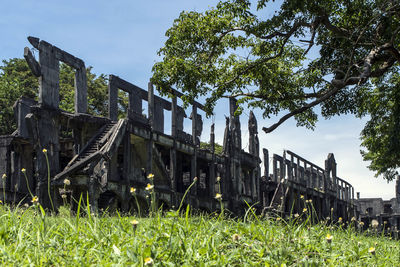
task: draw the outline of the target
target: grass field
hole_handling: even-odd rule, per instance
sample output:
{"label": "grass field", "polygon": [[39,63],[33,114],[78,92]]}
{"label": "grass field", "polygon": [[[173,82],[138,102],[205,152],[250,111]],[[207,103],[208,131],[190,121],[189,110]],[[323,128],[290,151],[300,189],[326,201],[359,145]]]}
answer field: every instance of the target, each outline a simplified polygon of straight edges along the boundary
{"label": "grass field", "polygon": [[7,206],[0,206],[0,261],[2,266],[22,266],[26,265],[45,266],[88,266],[92,265],[113,266],[141,266],[145,265],[162,266],[316,266],[324,265],[337,266],[400,266],[400,243],[387,237],[362,234],[354,227],[343,228],[339,224],[330,225],[323,222],[311,225],[307,212],[288,220],[277,218],[261,218],[250,211],[246,216],[239,219],[224,218],[218,214],[210,215],[191,215],[189,208],[179,214],[175,211],[162,214],[156,211],[151,217],[141,218],[116,214],[112,216],[91,214],[82,204],[83,216],[70,215],[69,209],[62,208],[57,215],[44,214],[39,205],[11,209]]}

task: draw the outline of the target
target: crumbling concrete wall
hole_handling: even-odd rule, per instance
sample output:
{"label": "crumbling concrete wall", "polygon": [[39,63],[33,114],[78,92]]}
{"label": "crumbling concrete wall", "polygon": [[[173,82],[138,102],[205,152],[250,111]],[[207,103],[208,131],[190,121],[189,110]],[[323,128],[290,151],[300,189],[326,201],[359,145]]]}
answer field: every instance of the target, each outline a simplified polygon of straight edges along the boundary
{"label": "crumbling concrete wall", "polygon": [[[257,120],[251,111],[248,122],[249,138],[249,152],[243,151],[240,118],[236,115],[237,101],[230,97],[229,115],[226,119],[222,154],[215,154],[215,125],[211,125],[210,149],[201,149],[200,142],[203,130],[203,104],[193,101],[190,106],[191,132],[184,132],[183,119],[188,116],[176,100],[183,96],[179,91],[169,88],[172,99],[167,100],[154,94],[154,87],[150,82],[145,90],[114,75],[109,75],[109,111],[108,118],[87,115],[87,93],[85,65],[83,61],[56,47],[38,38],[28,37],[29,42],[39,51],[39,63],[33,56],[29,48],[25,48],[25,57],[32,71],[39,79],[39,103],[23,98],[15,106],[18,130],[12,137],[4,138],[0,146],[0,170],[10,174],[7,184],[7,192],[17,192],[22,196],[27,195],[20,169],[26,167],[29,182],[44,207],[51,208],[48,192],[48,167],[51,180],[51,198],[56,206],[60,204],[60,193],[65,195],[72,204],[87,194],[92,208],[97,209],[110,207],[131,210],[136,208],[130,192],[131,187],[137,188],[136,195],[140,202],[148,205],[146,187],[147,183],[154,183],[158,204],[167,207],[178,206],[186,190],[195,181],[185,201],[200,210],[214,211],[220,207],[219,201],[214,198],[220,193],[225,207],[238,214],[245,211],[250,203],[260,210],[267,207],[273,208],[284,214],[301,211],[304,207],[299,199],[302,194],[313,201],[319,217],[328,217],[330,208],[334,206],[337,216],[347,218],[354,213],[354,190],[350,184],[336,176],[336,164],[333,154],[328,155],[324,169],[286,150],[283,155],[272,155],[272,168],[270,168],[268,150],[263,149],[264,165],[264,175],[261,179],[261,164]],[[59,61],[75,68],[75,114],[65,113],[59,109]],[[126,119],[118,120],[118,90],[128,94],[129,102]],[[142,114],[143,106],[147,102],[148,116]],[[171,134],[165,134],[166,124],[170,122]],[[66,125],[72,136],[62,136]],[[165,111],[171,112],[171,121],[166,121]],[[71,183],[66,187],[63,181],[67,178]],[[154,180],[147,177],[151,174],[155,174]]]}

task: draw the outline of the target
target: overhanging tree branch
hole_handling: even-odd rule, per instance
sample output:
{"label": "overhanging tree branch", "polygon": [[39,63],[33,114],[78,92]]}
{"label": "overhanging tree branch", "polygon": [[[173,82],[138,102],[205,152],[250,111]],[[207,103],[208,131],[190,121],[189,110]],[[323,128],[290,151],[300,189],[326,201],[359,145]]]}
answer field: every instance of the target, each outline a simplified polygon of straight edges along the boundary
{"label": "overhanging tree branch", "polygon": [[[311,110],[314,106],[323,105],[322,115],[327,117],[337,114],[350,112],[361,116],[375,113],[374,125],[391,124],[390,120],[379,122],[380,114],[387,114],[393,111],[385,99],[396,99],[398,92],[400,61],[400,4],[398,0],[367,1],[324,0],[316,2],[283,0],[279,11],[269,16],[264,15],[270,1],[258,0],[258,12],[251,13],[250,1],[238,1],[222,0],[222,4],[211,12],[205,12],[203,16],[181,16],[179,22],[169,30],[168,46],[162,49],[160,55],[165,56],[162,63],[157,63],[154,69],[156,78],[161,83],[168,79],[184,90],[185,94],[192,98],[210,93],[207,104],[211,110],[219,99],[227,97],[238,97],[241,105],[248,104],[250,108],[261,108],[266,116],[284,111],[288,112],[269,128],[263,127],[264,132],[271,132],[288,119],[293,117],[305,126],[313,126],[318,116]],[[363,132],[364,145],[373,154],[363,157],[374,162],[375,166],[384,166],[383,171],[388,170],[387,165],[378,158],[383,155],[381,147],[388,147],[393,151],[400,151],[390,143],[379,143],[376,139],[377,135]],[[395,166],[400,167],[400,163],[383,156],[384,160]],[[320,53],[308,55],[317,44]],[[383,95],[383,100],[370,93],[376,91]],[[250,90],[243,89],[256,84],[261,88]],[[373,77],[384,77],[364,86]],[[400,110],[392,116],[399,119]],[[191,31],[182,31],[187,25]],[[247,52],[247,58],[240,57]],[[400,158],[400,153],[396,153],[396,158]],[[376,126],[372,128],[376,133]]]}
{"label": "overhanging tree branch", "polygon": [[[373,64],[379,56],[382,51],[388,50],[390,51],[393,46],[388,43],[384,44],[371,50],[364,60],[363,71],[360,76],[356,77],[350,77],[346,79],[338,80],[340,79],[333,79],[331,82],[333,89],[327,91],[324,95],[313,101],[303,106],[292,111],[280,118],[278,122],[269,127],[263,127],[262,129],[265,133],[269,133],[273,131],[283,123],[290,118],[307,110],[325,101],[339,92],[343,88],[350,85],[360,85],[366,82],[369,77],[373,77],[376,75],[382,74],[396,62],[396,60],[392,58],[388,61],[383,63],[380,68],[372,72],[371,68]],[[346,72],[349,73],[349,71]]]}
{"label": "overhanging tree branch", "polygon": [[[313,98],[317,98],[322,96],[321,91],[317,92],[311,93],[306,93],[299,95],[288,95],[280,97],[274,98],[277,101],[297,100],[301,100]],[[264,94],[251,93],[239,92],[241,93],[237,93],[230,95],[225,95],[222,97],[227,98],[246,97],[263,99],[267,101],[272,99],[270,97]]]}
{"label": "overhanging tree branch", "polygon": [[273,131],[279,126],[283,123],[290,118],[307,110],[317,105],[326,100],[330,97],[337,93],[342,87],[334,87],[334,89],[330,90],[325,94],[321,97],[312,102],[297,109],[296,109],[280,118],[278,122],[267,128],[268,127],[263,127],[262,129],[265,133],[269,133]]}

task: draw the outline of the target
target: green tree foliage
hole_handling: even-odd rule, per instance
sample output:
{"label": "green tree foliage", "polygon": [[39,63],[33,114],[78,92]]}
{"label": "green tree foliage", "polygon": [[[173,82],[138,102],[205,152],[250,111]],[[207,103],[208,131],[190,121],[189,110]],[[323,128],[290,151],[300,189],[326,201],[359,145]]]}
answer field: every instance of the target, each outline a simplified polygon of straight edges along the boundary
{"label": "green tree foliage", "polygon": [[362,141],[362,145],[367,149],[360,151],[364,159],[371,161],[370,168],[375,171],[380,175],[394,179],[398,174],[396,169],[400,166],[400,73],[389,73],[383,78],[375,80],[373,88],[368,88],[368,92],[362,102],[363,106],[359,109],[370,116],[370,118],[361,133]]}
{"label": "green tree foliage", "polygon": [[166,33],[167,41],[159,51],[162,61],[154,64],[152,80],[163,94],[169,94],[169,88],[173,86],[185,93],[184,102],[188,103],[200,96],[207,96],[207,113],[211,114],[217,101],[222,98],[237,97],[240,105],[238,112],[245,107],[261,109],[265,118],[278,115],[278,122],[262,129],[268,134],[288,119],[294,117],[298,125],[313,128],[318,120],[317,111],[326,118],[336,115],[351,113],[357,116],[372,116],[361,135],[364,147],[368,150],[362,153],[365,160],[371,160],[370,168],[389,180],[393,179],[400,162],[399,136],[397,91],[399,80],[395,74],[399,72],[400,52],[400,2],[396,0],[371,0],[351,1],[341,0],[305,1],[287,0],[282,1],[280,9],[273,13],[268,0],[233,0],[219,2],[217,6],[204,12],[182,12]]}
{"label": "green tree foliage", "polygon": [[[19,97],[24,96],[37,100],[38,96],[38,79],[33,75],[24,59],[13,58],[8,60],[3,60],[3,64],[0,68],[0,135],[11,134],[15,129],[14,113],[12,107],[15,102]],[[94,115],[103,116],[107,116],[108,112],[108,80],[104,74],[98,75],[92,74],[92,68],[88,67],[86,72],[87,76],[88,94],[88,113]],[[60,109],[69,112],[74,112],[74,80],[75,74],[74,69],[65,64],[60,64]],[[128,99],[125,94],[120,93],[119,100],[120,114],[126,112]]]}
{"label": "green tree foliage", "polygon": [[[215,143],[214,146],[214,152],[217,154],[222,155],[223,153],[223,146],[217,143]],[[200,148],[203,149],[207,149],[211,151],[212,149],[212,147],[210,143],[208,142],[200,142]]]}
{"label": "green tree foliage", "polygon": [[15,58],[8,60],[2,60],[3,64],[0,68],[0,135],[11,134],[15,129],[15,124],[13,108],[12,108],[15,102],[20,96],[24,96],[36,99],[37,101],[38,82],[36,77],[31,72],[25,60]]}
{"label": "green tree foliage", "polygon": [[[88,113],[92,115],[104,116],[104,117],[108,116],[108,78],[103,73],[98,76],[92,73],[92,67],[88,66],[86,73],[87,77],[88,101]],[[65,64],[60,64],[60,108],[69,112],[74,112],[74,81],[75,73],[72,67]],[[118,93],[118,115],[120,118],[126,116],[128,105],[128,96],[125,92],[120,90]]]}
{"label": "green tree foliage", "polygon": [[[88,113],[94,115],[107,116],[108,112],[108,80],[104,74],[97,76],[91,72],[93,67],[88,67],[86,72],[87,78],[88,100]],[[74,84],[75,72],[72,67],[65,64],[60,64],[60,108],[66,111],[70,112],[74,112]]]}

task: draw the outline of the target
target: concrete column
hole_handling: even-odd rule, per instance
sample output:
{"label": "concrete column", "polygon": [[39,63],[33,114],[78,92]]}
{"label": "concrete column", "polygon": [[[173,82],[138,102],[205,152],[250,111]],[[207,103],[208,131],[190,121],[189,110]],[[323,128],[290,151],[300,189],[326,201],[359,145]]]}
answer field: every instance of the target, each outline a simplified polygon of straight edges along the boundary
{"label": "concrete column", "polygon": [[172,98],[171,107],[171,134],[174,139],[173,142],[173,146],[170,150],[170,174],[169,172],[170,178],[170,185],[173,192],[177,191],[177,179],[176,175],[177,171],[176,148],[177,128],[177,98],[176,96]]}
{"label": "concrete column", "polygon": [[59,105],[59,62],[56,58],[56,55],[52,45],[42,40],[39,44],[39,61],[41,68],[42,74],[39,78],[39,104],[43,107],[47,107],[51,108],[58,109]]}
{"label": "concrete column", "polygon": [[164,110],[161,104],[162,103],[160,103],[154,99],[154,103],[153,124],[153,130],[163,133],[164,133]]}
{"label": "concrete column", "polygon": [[109,104],[108,111],[109,117],[112,121],[116,121],[118,118],[118,88],[114,81],[114,76],[110,74],[109,79],[108,90]]}
{"label": "concrete column", "polygon": [[268,180],[269,174],[269,154],[268,150],[264,148],[263,150],[263,154],[264,168],[264,175]]}
{"label": "concrete column", "polygon": [[143,113],[142,106],[142,100],[139,89],[134,91],[135,92],[129,92],[129,100],[128,113],[128,117],[134,119],[137,117],[135,116],[142,116],[142,111]]}
{"label": "concrete column", "polygon": [[151,128],[150,135],[149,139],[147,143],[147,165],[146,170],[147,168],[147,174],[149,174],[153,172],[153,168],[152,164],[153,160],[152,158],[153,154],[153,139],[154,119],[154,89],[153,85],[150,81],[148,84],[148,111],[150,126]]}
{"label": "concrete column", "polygon": [[[197,108],[196,104],[193,104],[192,107],[192,116],[191,114],[192,120],[192,140],[194,147],[194,154],[192,155],[191,164],[191,174],[190,181],[192,182],[194,178],[198,176],[197,163],[197,146],[201,144],[198,144],[197,135]],[[192,188],[192,194],[197,195],[197,182]]]}
{"label": "concrete column", "polygon": [[87,88],[86,73],[86,69],[84,63],[81,68],[77,69],[76,68],[75,77],[75,113],[86,113],[87,111]]}
{"label": "concrete column", "polygon": [[210,175],[209,186],[209,195],[210,197],[214,197],[216,193],[215,190],[216,179],[215,174],[215,164],[216,166],[215,159],[215,127],[214,122],[211,126],[210,139],[211,148],[212,156],[212,160],[209,166]]}

